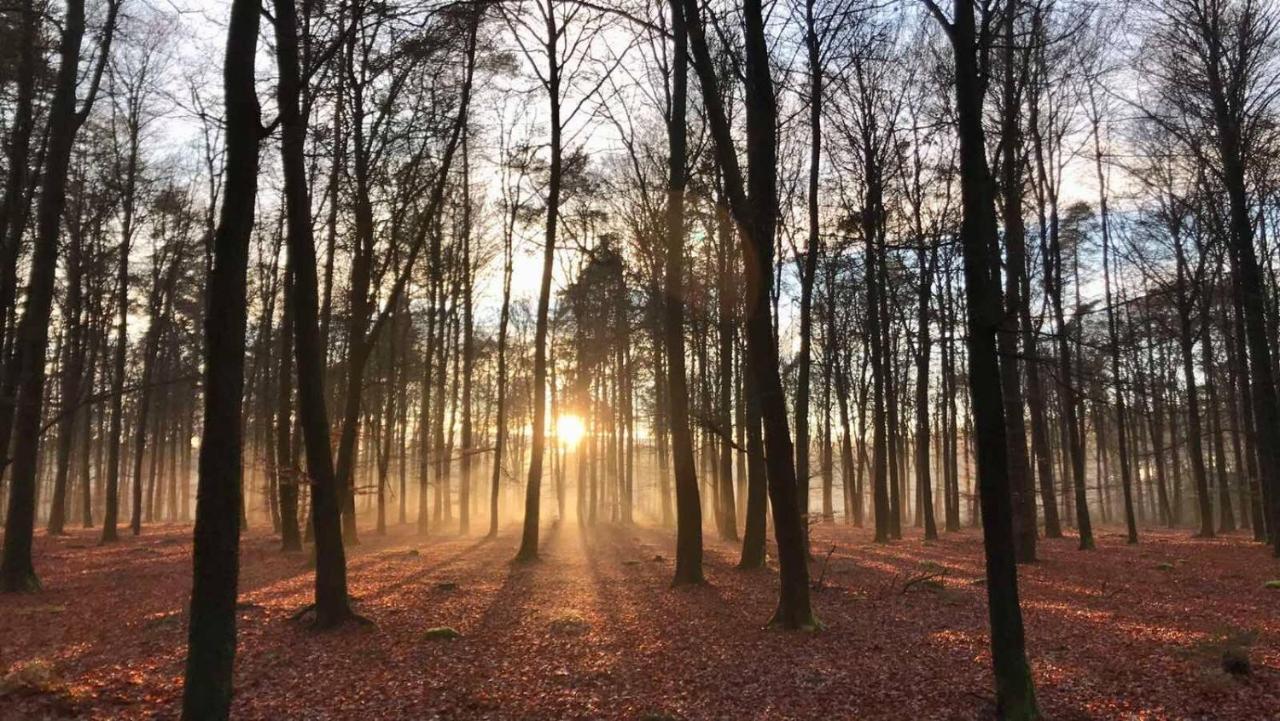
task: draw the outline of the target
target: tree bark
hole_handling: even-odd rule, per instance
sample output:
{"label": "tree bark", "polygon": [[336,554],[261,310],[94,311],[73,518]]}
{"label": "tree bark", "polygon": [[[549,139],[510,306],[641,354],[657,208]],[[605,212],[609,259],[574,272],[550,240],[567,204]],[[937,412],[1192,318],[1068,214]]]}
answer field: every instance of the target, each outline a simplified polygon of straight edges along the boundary
{"label": "tree bark", "polygon": [[[69,163],[76,136],[94,102],[114,33],[119,1],[109,2],[99,49],[100,56],[81,110],[75,109],[80,53],[85,27],[84,0],[68,0],[60,47],[60,63],[48,112],[47,145],[36,217],[36,237],[30,265],[24,314],[19,323],[11,363],[17,396],[13,408],[0,408],[0,420],[12,428],[12,461],[2,560],[0,564],[0,591],[23,591],[39,587],[31,556],[36,506],[36,480],[45,384],[45,362],[56,274],[59,232],[65,203]],[[0,433],[0,441],[8,441],[9,433]]]}
{"label": "tree bark", "polygon": [[304,441],[308,474],[312,487],[312,518],[316,556],[315,597],[315,625],[319,628],[335,627],[354,617],[347,594],[346,563],[340,519],[340,491],[334,472],[324,381],[325,349],[320,345],[315,251],[305,156],[306,119],[301,112],[300,102],[302,77],[299,58],[297,9],[292,0],[274,0],[276,51],[279,78],[277,88],[286,216],[289,269],[292,274],[294,344],[298,386],[298,420]]}
{"label": "tree bark", "polygon": [[546,216],[542,269],[535,323],[533,377],[534,392],[530,460],[526,486],[525,511],[521,542],[516,558],[519,562],[530,562],[538,559],[541,488],[546,438],[547,366],[547,347],[548,319],[561,196],[563,160],[562,155],[562,135],[559,44],[560,33],[552,0],[546,0],[544,48],[548,62],[545,84],[549,99],[550,150],[549,175],[546,200]]}
{"label": "tree bark", "polygon": [[1112,379],[1116,401],[1116,419],[1124,510],[1128,544],[1138,543],[1137,525],[1133,501],[1133,484],[1129,453],[1128,418],[1121,373],[1119,335],[1112,294],[1110,264],[1111,245],[1106,177],[1103,171],[1099,123],[1095,120],[1092,129],[1094,148],[1095,171],[1099,185],[1099,211],[1103,249],[1102,256]]}
{"label": "tree bark", "polygon": [[809,629],[818,626],[810,605],[809,575],[791,441],[771,315],[773,251],[778,205],[776,186],[776,104],[765,35],[763,12],[759,0],[744,0],[748,177],[744,183],[724,108],[696,0],[683,0],[682,5],[692,50],[692,61],[698,76],[732,215],[739,225],[746,284],[747,358],[754,383],[750,391],[758,396],[764,429],[765,459],[780,564],[780,590],[778,606],[771,623],[787,629]]}
{"label": "tree bark", "polygon": [[686,381],[684,342],[684,196],[686,181],[686,127],[685,111],[687,92],[687,33],[678,0],[671,0],[671,20],[674,45],[671,88],[671,106],[668,128],[668,184],[665,237],[664,332],[671,445],[674,460],[677,524],[676,564],[673,585],[699,584],[704,581],[702,570],[702,514],[689,423],[689,402]]}
{"label": "tree bark", "polygon": [[193,579],[182,707],[183,721],[223,721],[230,716],[236,637],[236,603],[238,576],[239,508],[241,504],[242,443],[241,422],[244,369],[248,248],[253,228],[259,158],[259,105],[254,86],[260,6],[248,0],[233,0],[228,31],[224,77],[226,112],[226,192],[213,242],[213,265],[209,272],[205,331],[204,422],[199,457],[199,485],[194,536]]}
{"label": "tree bark", "polygon": [[997,715],[1004,721],[1019,721],[1039,718],[1033,683],[1026,657],[1015,560],[1007,442],[996,335],[1002,320],[998,262],[990,248],[996,229],[992,180],[987,164],[983,123],[983,88],[979,40],[975,30],[974,3],[970,0],[954,0],[954,19],[947,27],[954,50],[962,212],[961,243],[963,252],[968,316],[969,383],[976,431],[992,659],[995,674]]}
{"label": "tree bark", "polygon": [[1004,417],[1008,445],[1009,480],[1014,508],[1013,523],[1017,560],[1021,563],[1035,562],[1037,533],[1035,494],[1027,455],[1026,428],[1021,380],[1020,335],[1019,326],[1023,305],[1030,301],[1022,295],[1026,264],[1025,227],[1023,216],[1022,134],[1021,115],[1020,52],[1016,40],[1017,31],[1016,20],[1022,3],[1012,0],[1003,8],[1003,65],[1002,150],[1000,188],[1003,202],[1006,261],[1005,308],[998,337]]}

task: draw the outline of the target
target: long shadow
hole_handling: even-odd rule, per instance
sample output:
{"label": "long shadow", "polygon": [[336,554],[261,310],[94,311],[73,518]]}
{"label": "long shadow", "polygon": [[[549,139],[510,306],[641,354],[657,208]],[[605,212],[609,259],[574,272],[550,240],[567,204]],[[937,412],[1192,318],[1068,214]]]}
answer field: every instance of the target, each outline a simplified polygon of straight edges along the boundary
{"label": "long shadow", "polygon": [[[519,645],[538,646],[527,635],[539,630],[522,628],[536,611],[535,580],[548,572],[548,567],[558,563],[555,556],[559,542],[559,529],[555,527],[543,528],[541,543],[541,560],[533,563],[519,563],[503,558],[500,567],[505,575],[482,612],[467,623],[468,629],[445,661],[449,668],[466,671],[454,674],[443,692],[448,695],[456,694],[470,713],[478,717],[502,717],[502,694],[516,687],[507,661],[532,653],[534,649],[516,650]],[[505,537],[501,534],[495,539],[484,538],[477,545],[486,545]]]}
{"label": "long shadow", "polygon": [[[535,576],[542,572],[547,564],[558,562],[551,560],[551,553],[560,542],[560,530],[558,526],[551,526],[544,529],[540,541],[540,560],[532,563],[523,563],[509,560],[505,563],[506,574],[501,585],[491,601],[477,621],[477,628],[487,632],[498,613],[509,613],[511,609],[526,609],[532,605],[532,595],[530,591]],[[516,614],[515,619],[523,618],[521,614]]]}
{"label": "long shadow", "polygon": [[[735,573],[733,567],[718,555],[704,554],[704,567],[708,580],[700,585],[672,588],[671,583],[672,565],[666,555],[661,562],[646,558],[636,558],[630,547],[636,542],[624,536],[630,534],[641,538],[648,529],[605,527],[596,529],[586,549],[587,566],[605,615],[614,629],[625,628],[628,624],[619,609],[630,607],[639,611],[628,616],[645,622],[668,621],[679,623],[701,621],[684,617],[670,602],[673,597],[697,605],[707,604],[722,607],[731,611],[741,611],[732,605],[720,586],[714,582],[714,577]],[[602,558],[625,559],[628,568],[641,570],[626,580],[637,582],[640,593],[626,583],[619,583],[614,575],[628,576],[631,572],[618,569],[612,574],[605,570]],[[629,624],[641,631],[639,624]],[[641,540],[646,546],[652,543]],[[749,616],[743,611],[744,620]]]}
{"label": "long shadow", "polygon": [[[449,566],[472,554],[486,545],[487,541],[481,538],[446,557],[436,559],[432,562],[402,577],[398,580],[381,586],[376,593],[366,594],[362,600],[373,600],[385,597]],[[415,558],[402,551],[394,556],[387,554],[381,560],[385,562],[404,562],[401,560]]]}
{"label": "long shadow", "polygon": [[[753,669],[724,659],[753,659],[772,641],[761,633],[767,617],[758,607],[760,598],[753,594],[741,595],[735,557],[714,551],[709,543],[703,560],[708,583],[681,587],[671,587],[672,561],[666,558],[659,564],[647,556],[653,537],[647,530],[607,527],[596,530],[586,559],[604,626],[618,652],[609,695],[632,700],[634,714],[679,717],[701,707],[718,709],[719,718],[762,718],[744,713],[746,706],[738,706],[733,689],[758,684],[760,676]],[[642,654],[630,651],[642,647]]]}
{"label": "long shadow", "polygon": [[[273,549],[253,549],[255,560],[270,564],[282,563],[286,559],[292,560],[294,564],[278,573],[273,566],[264,578],[242,578],[241,599],[260,603],[306,592],[314,577],[314,547],[309,547],[301,553],[288,553]],[[443,545],[458,539],[426,539],[400,533],[384,536],[375,536],[358,546],[350,547],[347,559],[347,573],[349,586],[355,586],[367,571],[387,564],[414,560],[407,551],[424,543],[429,547]],[[390,585],[390,590],[394,590],[422,575],[434,571],[442,565],[453,561],[479,547],[478,543],[447,558],[437,561],[426,567],[415,565],[414,574]],[[374,594],[357,594],[361,599],[382,597],[387,587],[379,587]]]}

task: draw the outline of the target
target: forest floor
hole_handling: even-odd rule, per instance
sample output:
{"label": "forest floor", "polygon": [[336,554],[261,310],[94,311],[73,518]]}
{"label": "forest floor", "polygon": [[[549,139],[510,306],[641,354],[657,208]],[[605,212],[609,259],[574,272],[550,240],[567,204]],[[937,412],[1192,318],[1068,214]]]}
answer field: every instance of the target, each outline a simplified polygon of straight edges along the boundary
{"label": "forest floor", "polygon": [[[583,533],[574,525],[545,529],[541,563],[512,565],[519,530],[510,526],[494,540],[440,534],[423,541],[403,526],[380,538],[367,531],[347,558],[358,609],[376,624],[318,633],[289,618],[310,599],[312,579],[306,554],[280,554],[276,540],[258,529],[243,538],[235,719],[734,719],[977,719],[989,717],[992,709],[981,535],[970,529],[928,544],[914,538],[878,547],[866,531],[825,524],[814,530],[814,606],[826,629],[812,634],[763,629],[776,599],[776,570],[736,571],[737,546],[707,537],[705,587],[672,590],[672,533],[605,526]],[[1280,563],[1242,534],[1205,542],[1183,532],[1147,531],[1138,547],[1126,547],[1120,534],[1104,530],[1095,552],[1078,552],[1073,538],[1041,542],[1041,562],[1021,569],[1023,609],[1040,704],[1047,719],[1218,719],[1234,721],[1280,719],[1280,591],[1264,587],[1280,575]],[[179,526],[155,526],[108,548],[90,530],[37,539],[37,563],[45,591],[0,599],[0,718],[175,719],[180,699],[190,575],[190,530]],[[1223,655],[1248,657],[1251,673],[1233,676],[1223,671]],[[425,632],[450,626],[460,637],[442,641]]]}

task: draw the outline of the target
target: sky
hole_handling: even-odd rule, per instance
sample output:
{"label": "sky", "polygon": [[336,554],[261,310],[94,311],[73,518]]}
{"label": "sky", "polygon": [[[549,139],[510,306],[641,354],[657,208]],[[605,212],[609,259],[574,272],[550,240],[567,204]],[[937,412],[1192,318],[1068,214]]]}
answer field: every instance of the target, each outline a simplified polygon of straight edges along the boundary
{"label": "sky", "polygon": [[[192,73],[213,99],[219,97],[225,23],[230,3],[226,0],[127,0],[126,4],[175,14],[180,18],[182,42],[178,43],[176,64]],[[191,113],[185,87],[178,87],[169,111],[156,122],[154,135],[161,154],[191,158],[200,140],[200,124]],[[518,231],[513,278],[513,296],[530,304],[536,299],[541,272],[542,230],[538,222]],[[620,150],[616,133],[606,121],[590,118],[590,102],[566,132],[575,147],[584,148],[599,164]],[[500,257],[495,256],[477,280],[479,321],[495,321],[501,292]],[[477,202],[486,209],[488,232],[495,236],[501,231],[497,213],[496,171],[490,158],[473,157],[473,175],[486,189]],[[1076,160],[1065,177],[1062,205],[1078,199],[1093,201],[1098,193],[1092,173],[1083,159]],[[546,126],[546,97],[532,79],[523,83],[531,89],[526,111],[533,126]],[[491,88],[482,90],[475,107],[478,123],[491,127],[496,124],[498,94]],[[790,298],[784,297],[780,308],[783,344],[794,346],[795,305]],[[576,252],[562,248],[558,251],[554,287],[564,287],[576,262]],[[261,42],[259,72],[268,88],[273,68],[269,42]],[[630,33],[615,29],[606,37],[607,53],[627,46]],[[1102,296],[1101,276],[1084,278],[1083,296]],[[784,261],[784,282],[794,286],[794,263]],[[264,112],[271,113],[271,98],[264,96]],[[275,161],[273,156],[264,153],[264,168]],[[654,122],[653,108],[644,108],[651,115],[646,122]],[[264,41],[270,25],[263,22]],[[211,110],[220,110],[220,103],[213,101]],[[803,222],[803,214],[796,213],[796,222]],[[633,72],[638,70],[638,64],[627,65]],[[504,80],[503,85],[510,87],[514,81]],[[270,180],[262,187],[271,188]]]}

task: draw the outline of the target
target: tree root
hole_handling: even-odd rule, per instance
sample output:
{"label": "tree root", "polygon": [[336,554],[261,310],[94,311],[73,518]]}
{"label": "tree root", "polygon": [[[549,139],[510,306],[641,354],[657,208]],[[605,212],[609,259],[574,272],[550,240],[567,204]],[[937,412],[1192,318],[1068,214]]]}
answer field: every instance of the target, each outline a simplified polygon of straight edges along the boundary
{"label": "tree root", "polygon": [[317,608],[315,603],[310,603],[289,616],[290,621],[303,621],[310,614],[311,618],[308,624],[311,629],[318,631],[335,629],[349,623],[354,623],[360,626],[377,627],[375,621],[352,610],[349,606],[331,617],[322,621],[316,612]]}
{"label": "tree root", "polygon": [[11,578],[8,574],[0,575],[0,591],[8,593],[36,593],[42,591],[42,585],[38,577],[34,571],[27,571],[20,574],[15,574],[18,578]]}
{"label": "tree root", "polygon": [[779,608],[774,614],[766,625],[766,629],[775,630],[809,632],[818,632],[824,630],[825,626],[816,616],[811,613],[805,618],[799,619],[783,617]]}

